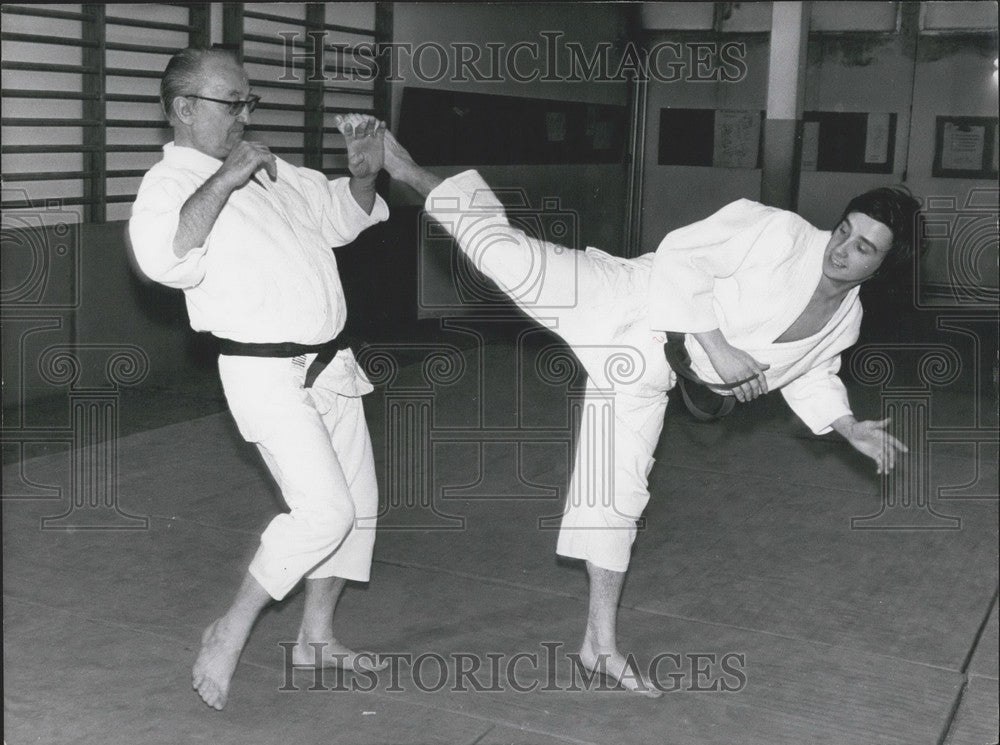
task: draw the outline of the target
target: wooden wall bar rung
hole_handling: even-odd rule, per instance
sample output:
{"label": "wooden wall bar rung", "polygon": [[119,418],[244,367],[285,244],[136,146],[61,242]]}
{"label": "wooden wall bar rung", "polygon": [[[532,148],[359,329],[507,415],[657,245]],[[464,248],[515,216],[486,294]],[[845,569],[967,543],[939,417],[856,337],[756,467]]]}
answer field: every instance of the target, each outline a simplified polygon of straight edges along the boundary
{"label": "wooden wall bar rung", "polygon": [[[8,182],[55,181],[81,180],[95,177],[93,171],[85,170],[82,171],[21,172],[5,173],[4,180]],[[116,178],[139,177],[144,176],[147,171],[143,169],[120,170],[108,170],[105,175],[109,178]]]}
{"label": "wooden wall bar rung", "polygon": [[335,31],[360,35],[374,36],[374,30],[365,28],[311,21],[286,17],[274,14],[248,10],[244,10],[244,16],[247,18],[293,24],[311,29]]}
{"label": "wooden wall bar rung", "polygon": [[150,128],[167,130],[171,128],[169,123],[165,121],[155,120],[124,120],[117,119],[113,120],[108,120],[104,123],[107,127],[126,128]]}
{"label": "wooden wall bar rung", "polygon": [[19,127],[35,127],[39,128],[48,127],[79,127],[98,126],[104,123],[100,120],[76,118],[42,118],[20,117],[5,117],[0,120],[0,125],[4,126]]}
{"label": "wooden wall bar rung", "polygon": [[3,14],[79,21],[89,21],[90,19],[82,13],[78,12],[57,10],[46,8],[27,6],[21,6],[5,4],[0,7]]}
{"label": "wooden wall bar rung", "polygon": [[144,176],[147,171],[144,169],[120,169],[116,170],[108,170],[106,174],[108,178],[131,178]]}
{"label": "wooden wall bar rung", "polygon": [[29,34],[10,32],[2,32],[0,35],[0,40],[14,42],[22,42],[34,44],[64,45],[68,46],[96,48],[98,45],[97,41],[69,37],[34,34]]}
{"label": "wooden wall bar rung", "polygon": [[371,108],[357,107],[323,107],[323,113],[356,113],[376,115],[375,110]]}
{"label": "wooden wall bar rung", "polygon": [[[154,95],[124,94],[114,94],[110,93],[105,95],[105,100],[109,102],[138,103],[160,103],[159,97]],[[109,68],[109,74],[111,73]]]}
{"label": "wooden wall bar rung", "polygon": [[258,64],[267,66],[284,67],[301,70],[310,67],[304,60],[292,61],[290,62],[283,59],[271,57],[265,57],[249,55],[244,55],[243,59],[244,63]]}
{"label": "wooden wall bar rung", "polygon": [[356,57],[361,56],[369,59],[373,59],[372,50],[368,48],[357,45],[346,46],[331,43],[324,46],[326,51],[348,54]]}
{"label": "wooden wall bar rung", "polygon": [[106,145],[106,152],[160,152],[162,149],[162,145]]}
{"label": "wooden wall bar rung", "polygon": [[9,182],[45,181],[56,180],[77,180],[87,178],[91,178],[94,174],[90,171],[70,171],[62,172],[57,171],[53,172],[26,172],[4,173],[4,181]]}
{"label": "wooden wall bar rung", "polygon": [[157,54],[172,55],[179,50],[175,47],[165,47],[161,46],[136,44],[113,42],[105,42],[104,48],[108,50]]}
{"label": "wooden wall bar rung", "polygon": [[132,78],[154,78],[158,80],[162,77],[162,71],[140,70],[136,70],[124,68],[106,68],[106,73],[108,76]]}
{"label": "wooden wall bar rung", "polygon": [[362,73],[366,75],[369,75],[371,71],[364,68],[352,67],[346,67],[341,65],[330,64],[324,65],[323,72],[331,72],[339,74],[355,74]]}
{"label": "wooden wall bar rung", "polygon": [[[276,46],[284,47],[287,42],[283,37],[269,36],[258,34],[246,33],[243,37],[244,41]],[[311,41],[304,41],[292,40],[291,45],[297,48],[307,50],[311,48]]]}
{"label": "wooden wall bar rung", "polygon": [[308,86],[303,83],[298,83],[257,79],[252,78],[249,82],[253,86],[261,88],[275,88],[289,90],[305,90]]}
{"label": "wooden wall bar rung", "polygon": [[0,63],[0,69],[36,72],[68,73],[79,74],[96,74],[98,70],[79,65],[12,61],[5,60]]}
{"label": "wooden wall bar rung", "polygon": [[324,30],[353,34],[369,36],[374,38],[376,32],[372,29],[367,29],[358,27],[354,27],[336,24],[324,24]]}
{"label": "wooden wall bar rung", "polygon": [[0,202],[0,208],[9,209],[29,208],[36,207],[49,201],[57,201],[60,206],[81,205],[97,205],[95,197],[49,197],[24,200],[11,200]]}
{"label": "wooden wall bar rung", "polygon": [[39,90],[17,89],[0,89],[0,97],[9,98],[42,99],[73,100],[92,100],[98,97],[94,94],[77,91],[61,91]]}
{"label": "wooden wall bar rung", "polygon": [[150,29],[184,32],[189,33],[192,29],[192,24],[186,24],[139,20],[130,18],[115,16],[107,16],[105,20],[107,24],[135,27]]}
{"label": "wooden wall bar rung", "polygon": [[77,153],[94,152],[97,150],[96,146],[88,145],[72,144],[74,145],[4,145],[0,146],[0,152],[7,154],[27,154],[50,153]]}
{"label": "wooden wall bar rung", "polygon": [[322,30],[322,24],[313,23],[307,20],[286,17],[280,15],[257,11],[249,10],[244,10],[243,16],[246,18],[258,20],[273,21],[281,23],[289,23],[307,28],[312,28],[318,30]]}

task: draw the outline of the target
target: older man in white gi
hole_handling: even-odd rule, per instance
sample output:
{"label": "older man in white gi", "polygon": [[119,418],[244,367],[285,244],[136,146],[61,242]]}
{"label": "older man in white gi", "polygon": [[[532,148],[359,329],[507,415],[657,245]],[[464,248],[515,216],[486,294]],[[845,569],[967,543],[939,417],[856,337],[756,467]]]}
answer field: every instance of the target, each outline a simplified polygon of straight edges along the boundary
{"label": "older man in white gi", "polygon": [[164,146],[164,158],[145,174],[128,227],[138,266],[153,280],[184,291],[192,328],[221,338],[219,367],[228,405],[243,436],[258,447],[290,510],[271,520],[230,609],[206,628],[193,673],[193,686],[207,705],[220,710],[226,704],[232,675],[256,617],[269,600],[280,600],[305,577],[305,608],[292,660],[297,664],[373,666],[338,642],[333,633],[333,613],[345,580],[368,581],[374,541],[377,493],[373,456],[360,396],[373,390],[349,351],[337,338],[345,325],[346,307],[332,247],[348,244],[364,229],[388,218],[388,209],[375,190],[375,178],[383,164],[382,123],[355,113],[339,120],[346,138],[350,176],[329,181],[319,172],[293,166],[273,155],[264,144],[243,140],[243,132],[257,101],[243,67],[230,52],[187,48],[170,59],[161,84],[162,105],[174,131],[174,141]]}
{"label": "older man in white gi", "polygon": [[675,373],[663,355],[666,331],[686,333],[692,372],[745,402],[778,387],[795,413],[818,435],[834,430],[876,463],[879,473],[890,470],[904,445],[884,431],[889,420],[858,422],[853,416],[838,372],[841,352],[857,340],[861,317],[858,287],[885,263],[904,262],[911,249],[917,202],[907,193],[891,189],[875,190],[852,200],[833,233],[819,230],[795,214],[746,200],[735,201],[707,219],[668,234],[655,254],[624,260],[590,247],[584,253],[536,240],[511,227],[497,198],[474,170],[443,180],[416,165],[389,133],[385,135],[387,171],[426,198],[426,210],[446,228],[473,264],[501,287],[524,312],[549,324],[570,345],[588,373],[587,393],[568,497],[557,546],[559,555],[585,560],[590,578],[590,606],[580,657],[585,666],[611,675],[627,688],[655,698],[659,692],[617,648],[617,607],[639,518],[648,501],[647,480]]}

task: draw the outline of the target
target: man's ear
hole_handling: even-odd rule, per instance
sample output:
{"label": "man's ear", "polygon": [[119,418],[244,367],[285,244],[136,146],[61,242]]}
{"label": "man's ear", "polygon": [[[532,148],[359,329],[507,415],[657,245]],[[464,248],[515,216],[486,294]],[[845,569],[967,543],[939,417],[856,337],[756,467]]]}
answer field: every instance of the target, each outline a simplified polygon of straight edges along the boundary
{"label": "man's ear", "polygon": [[173,116],[177,121],[188,124],[193,117],[193,104],[192,100],[184,96],[177,96],[172,102],[172,112]]}

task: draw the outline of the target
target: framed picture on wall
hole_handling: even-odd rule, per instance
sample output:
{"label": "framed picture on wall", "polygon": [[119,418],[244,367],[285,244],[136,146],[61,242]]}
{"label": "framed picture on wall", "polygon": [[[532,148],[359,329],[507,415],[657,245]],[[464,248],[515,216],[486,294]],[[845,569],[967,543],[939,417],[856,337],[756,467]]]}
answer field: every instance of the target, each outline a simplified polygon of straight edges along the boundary
{"label": "framed picture on wall", "polygon": [[892,173],[894,162],[896,119],[896,113],[862,112],[823,112],[814,111],[803,113],[800,133],[800,161],[802,170],[833,172],[868,173]]}
{"label": "framed picture on wall", "polygon": [[722,168],[756,169],[760,167],[761,129],[764,113],[760,110],[694,109],[662,108],[660,114],[658,165],[687,165]]}
{"label": "framed picture on wall", "polygon": [[998,118],[955,116],[938,116],[936,120],[935,153],[932,176],[944,178],[971,178],[998,179]]}

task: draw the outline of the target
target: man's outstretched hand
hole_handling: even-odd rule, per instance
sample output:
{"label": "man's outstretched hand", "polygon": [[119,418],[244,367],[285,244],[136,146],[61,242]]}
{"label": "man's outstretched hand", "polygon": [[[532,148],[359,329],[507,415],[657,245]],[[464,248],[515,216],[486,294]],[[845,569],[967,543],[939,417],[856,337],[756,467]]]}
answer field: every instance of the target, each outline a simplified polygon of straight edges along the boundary
{"label": "man's outstretched hand", "polygon": [[887,474],[894,468],[897,455],[909,452],[907,446],[885,430],[891,421],[889,418],[878,420],[856,421],[853,416],[844,416],[833,423],[833,428],[837,431],[857,450],[875,461],[878,474]]}
{"label": "man's outstretched hand", "polygon": [[384,136],[386,128],[385,123],[370,115],[352,113],[336,117],[334,123],[345,137],[348,159],[348,167],[352,176],[359,179],[373,179],[384,166]]}

